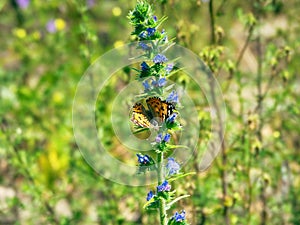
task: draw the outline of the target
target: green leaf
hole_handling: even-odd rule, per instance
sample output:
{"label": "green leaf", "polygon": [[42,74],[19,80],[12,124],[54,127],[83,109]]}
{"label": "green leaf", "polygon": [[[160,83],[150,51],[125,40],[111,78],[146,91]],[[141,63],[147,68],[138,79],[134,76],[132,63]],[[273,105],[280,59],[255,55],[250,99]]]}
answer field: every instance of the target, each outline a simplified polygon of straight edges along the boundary
{"label": "green leaf", "polygon": [[197,173],[195,172],[191,172],[187,173],[181,173],[174,175],[170,178],[169,177],[168,182],[172,182],[178,179],[191,175],[195,175]]}
{"label": "green leaf", "polygon": [[172,205],[176,203],[178,201],[184,198],[190,197],[190,195],[182,195],[184,196],[180,196],[176,198],[172,201],[166,205],[166,210],[170,209]]}

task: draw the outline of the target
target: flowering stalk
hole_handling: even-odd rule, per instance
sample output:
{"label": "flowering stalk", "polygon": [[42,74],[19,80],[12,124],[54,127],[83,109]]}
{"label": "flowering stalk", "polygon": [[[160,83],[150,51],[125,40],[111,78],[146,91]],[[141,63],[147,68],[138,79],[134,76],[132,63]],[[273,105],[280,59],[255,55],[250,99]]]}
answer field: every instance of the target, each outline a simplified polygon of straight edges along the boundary
{"label": "flowering stalk", "polygon": [[176,212],[172,217],[168,218],[167,212],[175,202],[183,198],[188,197],[188,195],[180,196],[175,199],[175,190],[171,190],[170,183],[189,174],[180,173],[180,164],[173,158],[168,158],[168,163],[164,163],[166,153],[178,147],[172,143],[172,135],[182,127],[177,120],[178,112],[175,107],[178,107],[179,99],[177,92],[174,90],[167,94],[167,90],[172,90],[172,85],[166,87],[167,83],[167,78],[176,72],[174,68],[174,63],[170,62],[164,53],[172,45],[172,41],[169,41],[166,31],[159,28],[166,17],[159,19],[154,15],[151,6],[145,1],[138,1],[136,7],[129,13],[128,17],[134,29],[132,34],[136,39],[138,44],[137,48],[141,49],[144,52],[143,56],[145,60],[141,64],[140,69],[133,69],[137,71],[137,80],[143,84],[144,88],[143,94],[139,95],[140,100],[146,100],[147,105],[146,107],[139,101],[133,106],[132,121],[136,126],[137,132],[149,129],[157,133],[155,140],[151,140],[153,149],[156,153],[156,161],[148,155],[144,155],[140,153],[137,154],[139,166],[138,173],[144,173],[148,170],[156,170],[157,174],[157,184],[156,191],[150,191],[147,195],[147,202],[144,207],[147,210],[155,209],[159,211],[161,225],[187,225],[185,217],[185,212],[183,209],[180,213]]}

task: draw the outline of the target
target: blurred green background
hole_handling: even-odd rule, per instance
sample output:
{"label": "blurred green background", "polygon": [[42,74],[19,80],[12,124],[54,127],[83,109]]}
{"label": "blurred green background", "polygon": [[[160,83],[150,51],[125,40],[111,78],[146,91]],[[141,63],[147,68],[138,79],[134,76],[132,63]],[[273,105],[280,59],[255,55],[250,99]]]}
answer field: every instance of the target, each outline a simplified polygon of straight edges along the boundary
{"label": "blurred green background", "polygon": [[[126,17],[128,13],[135,5],[136,1],[126,0],[48,1],[0,0],[0,55],[0,224],[103,224],[108,225],[157,224],[156,212],[148,213],[142,210],[149,187],[132,187],[119,185],[99,176],[85,162],[76,146],[72,131],[72,104],[77,84],[84,72],[95,59],[107,51],[133,40],[130,36],[131,28]],[[163,25],[170,37],[176,37],[175,42],[190,49],[204,60],[214,73],[222,88],[227,107],[226,132],[222,151],[208,171],[200,173],[198,166],[201,157],[197,154],[182,170],[198,172],[195,176],[188,177],[183,183],[174,185],[179,195],[187,192],[191,197],[178,203],[176,210],[185,208],[190,224],[300,224],[300,142],[299,109],[300,101],[299,88],[300,4],[299,0],[263,0],[243,1],[235,0],[201,1],[160,0],[151,1],[159,18],[165,15],[169,18]],[[104,128],[103,142],[117,155],[125,161],[135,163],[136,158],[128,158],[128,154],[118,154],[123,148],[116,140],[108,119],[110,115],[109,105],[120,85],[126,86],[129,76],[134,76],[135,72],[125,68],[103,93],[105,101],[99,101],[97,108],[98,125]],[[210,119],[206,104],[199,104],[199,119],[200,127],[199,148],[204,148],[203,144],[210,136]],[[176,81],[192,90],[196,103],[198,90],[186,76],[182,75]]]}

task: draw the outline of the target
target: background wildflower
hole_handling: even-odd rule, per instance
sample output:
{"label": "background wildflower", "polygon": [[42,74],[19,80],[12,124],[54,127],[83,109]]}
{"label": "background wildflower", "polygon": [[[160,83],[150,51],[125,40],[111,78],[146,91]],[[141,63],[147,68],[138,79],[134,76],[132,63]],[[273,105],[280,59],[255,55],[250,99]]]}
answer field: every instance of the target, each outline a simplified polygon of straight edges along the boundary
{"label": "background wildflower", "polygon": [[21,39],[25,38],[27,34],[26,30],[22,28],[16,28],[14,29],[13,29],[12,33],[17,37]]}
{"label": "background wildflower", "polygon": [[26,9],[28,6],[30,2],[30,0],[16,0],[17,5],[22,9]]}
{"label": "background wildflower", "polygon": [[95,0],[86,0],[86,5],[87,3],[88,8],[92,8],[95,4]]}
{"label": "background wildflower", "polygon": [[46,25],[46,29],[49,33],[53,33],[56,32],[56,27],[55,23],[53,19],[51,19],[51,21],[50,19]]}
{"label": "background wildflower", "polygon": [[115,7],[112,9],[112,13],[115,17],[119,17],[122,13],[122,11],[120,7]]}
{"label": "background wildflower", "polygon": [[60,18],[58,18],[54,20],[55,26],[58,31],[64,30],[66,26],[66,24],[64,20]]}
{"label": "background wildflower", "polygon": [[120,40],[119,40],[115,42],[114,45],[115,48],[122,47],[124,44],[124,42]]}

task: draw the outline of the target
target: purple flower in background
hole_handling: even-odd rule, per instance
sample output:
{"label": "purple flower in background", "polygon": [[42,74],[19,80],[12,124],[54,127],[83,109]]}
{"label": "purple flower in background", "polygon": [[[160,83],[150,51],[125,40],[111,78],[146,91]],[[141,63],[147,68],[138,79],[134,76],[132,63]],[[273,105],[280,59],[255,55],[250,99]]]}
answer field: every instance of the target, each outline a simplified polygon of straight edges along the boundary
{"label": "purple flower in background", "polygon": [[153,59],[153,62],[156,63],[163,63],[168,61],[168,60],[165,55],[161,54],[157,54]]}
{"label": "purple flower in background", "polygon": [[164,181],[161,185],[157,186],[157,192],[170,191],[171,187],[172,186],[168,184],[168,181]]}
{"label": "purple flower in background", "polygon": [[164,141],[167,142],[171,141],[170,140],[171,135],[168,133],[164,136]]}
{"label": "purple flower in background", "polygon": [[147,195],[146,201],[147,200],[148,201],[152,199],[154,195],[154,194],[151,190]]}
{"label": "purple flower in background", "polygon": [[186,215],[185,210],[182,210],[181,213],[176,212],[171,219],[175,220],[177,222],[181,222],[185,220],[185,213]]}
{"label": "purple flower in background", "polygon": [[56,27],[55,22],[52,18],[51,21],[50,19],[46,25],[46,29],[49,33],[53,33],[56,32]]}
{"label": "purple flower in background", "polygon": [[19,7],[19,8],[24,9],[26,9],[28,6],[30,2],[30,0],[16,0],[16,2]]}
{"label": "purple flower in background", "polygon": [[154,15],[153,18],[154,21],[157,22],[157,16]]}
{"label": "purple flower in background", "polygon": [[171,63],[167,65],[165,69],[167,74],[169,74],[172,70],[174,66],[174,65],[175,64]]}
{"label": "purple flower in background", "polygon": [[178,98],[178,94],[174,91],[172,91],[167,98],[166,101],[171,102],[178,103],[179,99]]}
{"label": "purple flower in background", "polygon": [[179,163],[176,162],[175,159],[170,157],[169,159],[168,157],[168,161],[166,165],[167,172],[168,176],[171,176],[178,173],[180,169],[180,167]]}
{"label": "purple flower in background", "polygon": [[95,4],[95,0],[86,0],[86,5],[87,3],[88,8],[92,8]]}

